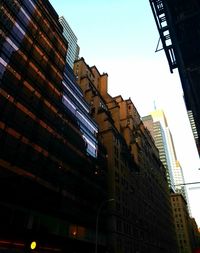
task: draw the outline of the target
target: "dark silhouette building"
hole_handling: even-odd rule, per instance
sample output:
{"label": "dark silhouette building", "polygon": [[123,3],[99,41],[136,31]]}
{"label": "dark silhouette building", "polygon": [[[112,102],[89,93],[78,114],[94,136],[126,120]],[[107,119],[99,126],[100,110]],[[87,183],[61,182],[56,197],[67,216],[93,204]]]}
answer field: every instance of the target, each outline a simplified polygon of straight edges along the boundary
{"label": "dark silhouette building", "polygon": [[[166,55],[171,73],[173,69],[178,68],[183,90],[185,102],[187,110],[192,112],[196,125],[197,135],[198,133],[198,140],[200,136],[200,90],[199,86],[200,78],[200,13],[200,2],[197,0],[150,0],[150,2],[155,20]],[[198,150],[200,153],[199,142],[196,140]]]}
{"label": "dark silhouette building", "polygon": [[[62,34],[62,27],[59,22],[57,14],[47,0],[27,0],[23,1],[15,0],[11,1],[3,0],[0,4],[0,106],[0,224],[0,252],[27,252],[31,240],[37,240],[37,252],[89,252],[93,252],[95,247],[95,224],[98,207],[106,197],[105,177],[106,171],[106,155],[105,150],[97,140],[98,126],[89,115],[89,105],[85,102],[81,90],[76,84],[72,69],[66,64],[67,42]],[[105,245],[105,227],[100,227],[99,235],[100,251]]]}

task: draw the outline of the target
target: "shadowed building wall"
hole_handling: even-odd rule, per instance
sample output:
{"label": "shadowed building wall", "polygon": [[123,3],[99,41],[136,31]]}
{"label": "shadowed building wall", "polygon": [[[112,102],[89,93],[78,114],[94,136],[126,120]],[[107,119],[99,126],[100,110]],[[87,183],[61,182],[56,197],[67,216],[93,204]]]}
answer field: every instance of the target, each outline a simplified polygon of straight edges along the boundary
{"label": "shadowed building wall", "polygon": [[178,243],[179,251],[181,253],[190,253],[192,252],[192,248],[190,230],[190,220],[187,205],[187,203],[181,194],[171,194],[171,201],[175,223],[176,233]]}
{"label": "shadowed building wall", "polygon": [[[58,20],[58,16],[48,1],[32,0],[16,1],[1,1],[0,26],[2,30],[0,40],[0,187],[2,193],[0,199],[0,247],[9,247],[8,252],[18,247],[20,251],[24,252],[27,241],[33,238],[38,241],[38,251],[43,251],[48,248],[48,252],[54,252],[58,250],[66,252],[66,248],[71,251],[93,252],[95,240],[95,225],[97,210],[100,204],[106,197],[105,175],[106,171],[106,154],[97,141],[98,126],[89,115],[89,106],[84,99],[80,88],[76,85],[73,73],[66,65],[67,42],[62,34],[63,30]],[[105,229],[100,229],[99,239],[100,249],[105,247]]]}

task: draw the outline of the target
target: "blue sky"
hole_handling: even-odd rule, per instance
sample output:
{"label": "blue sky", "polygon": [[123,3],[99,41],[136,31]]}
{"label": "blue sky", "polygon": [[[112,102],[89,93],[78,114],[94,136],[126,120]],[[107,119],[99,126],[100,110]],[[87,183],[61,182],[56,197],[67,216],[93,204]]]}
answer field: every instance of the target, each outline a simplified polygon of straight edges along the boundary
{"label": "blue sky", "polygon": [[[158,109],[160,108],[164,109],[174,140],[178,159],[183,169],[186,182],[200,182],[200,172],[196,168],[200,168],[200,164],[186,112],[183,100],[183,96],[180,82],[177,71],[173,74],[170,73],[164,52],[155,53],[156,48],[159,36],[148,0],[82,0],[50,0],[51,3],[61,17],[62,14],[66,19],[77,37],[80,48],[80,57],[84,57],[86,62],[91,66],[96,65],[100,73],[104,72],[108,73],[109,79],[108,87],[109,93],[113,96],[121,94],[126,99],[130,97],[137,108],[141,116],[147,115],[154,110],[154,100]],[[199,197],[200,189],[196,190],[188,190],[192,214],[196,219],[200,228],[200,216]]]}
{"label": "blue sky", "polygon": [[[88,0],[82,1],[51,0],[50,2],[55,6],[58,13],[65,16],[75,33],[78,37],[81,48],[81,54],[87,53],[87,58],[90,58],[90,54],[94,54],[98,50],[102,57],[117,57],[116,51],[123,50],[123,56],[126,57],[132,55],[136,56],[142,53],[142,54],[147,55],[153,53],[147,49],[157,46],[149,38],[154,36],[156,32],[154,23],[151,14],[150,6],[146,2],[141,0],[136,4],[136,1],[128,0],[118,0],[114,1],[110,0],[92,1]],[[149,21],[154,25],[148,26]],[[150,44],[148,48],[147,48],[147,40]],[[137,49],[139,48],[143,48],[143,52]],[[158,38],[158,34],[156,34],[156,41]],[[149,15],[144,15],[145,12]],[[119,49],[119,44],[122,47]]]}
{"label": "blue sky", "polygon": [[[100,72],[107,72],[109,76],[109,90],[112,95],[122,94],[125,98],[130,96],[136,104],[141,115],[147,114],[153,109],[154,99],[159,103],[158,99],[160,87],[158,85],[162,80],[164,75],[170,76],[168,66],[163,52],[159,53],[155,53],[155,49],[159,38],[156,27],[148,0],[133,1],[131,0],[109,0],[93,1],[91,0],[81,1],[52,0],[50,1],[55,8],[59,15],[63,15],[68,22],[78,38],[78,43],[80,47],[80,56],[83,56],[89,65],[96,65]],[[161,62],[161,58],[165,72],[157,76],[156,68],[160,68]],[[141,104],[141,97],[145,97],[145,103]],[[120,86],[121,82],[126,88],[122,90]],[[148,97],[141,94],[147,90]],[[144,68],[149,71],[144,73]],[[153,80],[151,85],[149,80]],[[156,87],[151,88],[152,84]]]}

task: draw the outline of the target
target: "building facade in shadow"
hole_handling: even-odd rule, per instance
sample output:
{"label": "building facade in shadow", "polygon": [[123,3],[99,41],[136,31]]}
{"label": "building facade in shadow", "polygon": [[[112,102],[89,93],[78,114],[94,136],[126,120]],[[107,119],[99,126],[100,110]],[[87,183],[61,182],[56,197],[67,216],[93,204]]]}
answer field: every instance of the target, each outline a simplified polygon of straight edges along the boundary
{"label": "building facade in shadow", "polygon": [[[95,248],[95,223],[98,208],[102,201],[106,199],[106,186],[105,182],[106,170],[106,155],[105,150],[97,140],[98,126],[89,115],[89,106],[84,99],[81,90],[76,84],[72,69],[66,63],[66,56],[68,44],[62,34],[63,30],[58,20],[58,16],[48,1],[32,0],[16,1],[1,1],[0,25],[1,29],[0,46],[0,192],[0,248],[14,253],[17,249],[21,252],[27,252],[31,240],[37,240],[37,252],[93,252]],[[105,231],[103,227],[99,232],[100,249],[105,247]]]}

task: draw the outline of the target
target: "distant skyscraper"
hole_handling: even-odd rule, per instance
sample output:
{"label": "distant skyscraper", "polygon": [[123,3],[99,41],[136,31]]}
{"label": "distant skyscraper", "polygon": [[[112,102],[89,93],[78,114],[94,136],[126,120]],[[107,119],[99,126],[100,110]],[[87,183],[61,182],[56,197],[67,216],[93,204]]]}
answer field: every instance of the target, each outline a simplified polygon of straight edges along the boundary
{"label": "distant skyscraper", "polygon": [[69,64],[71,68],[73,68],[74,62],[74,61],[78,59],[80,49],[78,45],[77,44],[77,38],[76,36],[70,27],[68,23],[62,15],[59,19],[59,21],[61,24],[63,28],[63,35],[66,39],[68,42],[68,48],[67,55],[66,59],[68,64]]}
{"label": "distant skyscraper", "polygon": [[[177,161],[176,160],[176,164],[174,168],[173,169],[173,174],[175,185],[176,192],[182,194],[184,196],[186,201],[189,202],[187,201],[187,197],[186,190],[184,185],[185,183],[183,173],[180,163]],[[188,202],[188,206],[189,208],[189,204]]]}
{"label": "distant skyscraper", "polygon": [[[169,188],[174,189],[174,183],[173,178],[171,165],[169,156],[169,152],[167,146],[166,132],[165,129],[167,125],[167,123],[165,117],[163,117],[162,113],[159,113],[157,111],[154,111],[153,115],[149,115],[142,118],[144,124],[150,132],[155,142],[155,144],[159,151],[159,154],[161,162],[162,162],[166,169],[166,175],[168,183]],[[156,112],[157,112],[157,114],[155,113]],[[154,114],[154,118],[153,116]]]}
{"label": "distant skyscraper", "polygon": [[172,136],[169,128],[167,122],[164,112],[161,110],[155,110],[150,115],[143,117],[143,121],[145,125],[150,132],[152,136],[159,151],[160,159],[165,167],[166,169],[166,174],[168,182],[169,187],[174,190],[178,193],[181,193],[185,198],[187,200],[186,192],[184,184],[184,179],[182,169],[177,159],[175,150]]}

